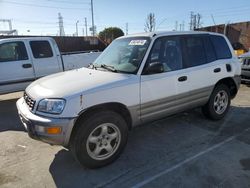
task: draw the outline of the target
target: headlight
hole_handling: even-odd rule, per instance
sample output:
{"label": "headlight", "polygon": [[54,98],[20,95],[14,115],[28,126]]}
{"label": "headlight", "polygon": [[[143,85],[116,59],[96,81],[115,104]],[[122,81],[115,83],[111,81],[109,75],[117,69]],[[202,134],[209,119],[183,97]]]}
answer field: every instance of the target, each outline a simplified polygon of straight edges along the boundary
{"label": "headlight", "polygon": [[58,114],[62,113],[63,110],[65,105],[65,100],[63,99],[44,99],[40,101],[38,105],[37,111],[48,113],[54,114]]}

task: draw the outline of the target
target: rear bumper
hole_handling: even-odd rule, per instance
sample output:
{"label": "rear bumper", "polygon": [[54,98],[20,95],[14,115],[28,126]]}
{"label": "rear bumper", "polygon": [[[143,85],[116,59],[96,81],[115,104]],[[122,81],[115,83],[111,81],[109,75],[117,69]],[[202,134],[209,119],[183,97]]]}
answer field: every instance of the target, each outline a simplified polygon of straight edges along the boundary
{"label": "rear bumper", "polygon": [[[17,101],[17,107],[19,116],[21,121],[23,125],[27,131],[29,136],[34,139],[42,141],[50,144],[57,145],[68,146],[69,141],[72,129],[74,125],[75,119],[76,118],[51,118],[38,116],[29,111],[29,110],[26,104],[23,99],[24,98],[22,98]],[[49,127],[53,127],[55,126],[60,127],[62,131],[61,132],[60,134],[56,134],[54,135],[45,133],[45,129]]]}

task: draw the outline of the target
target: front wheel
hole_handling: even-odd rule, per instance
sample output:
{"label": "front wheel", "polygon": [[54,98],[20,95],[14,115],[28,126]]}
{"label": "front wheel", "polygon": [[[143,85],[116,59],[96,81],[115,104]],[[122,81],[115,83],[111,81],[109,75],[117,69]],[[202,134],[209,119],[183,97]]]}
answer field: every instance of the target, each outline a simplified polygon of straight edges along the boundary
{"label": "front wheel", "polygon": [[219,120],[223,118],[226,114],[228,111],[230,107],[231,101],[229,88],[225,85],[223,84],[219,84],[221,85],[217,85],[212,93],[208,102],[205,106],[202,107],[202,111],[205,116],[213,120]]}
{"label": "front wheel", "polygon": [[78,122],[80,127],[75,134],[72,140],[71,145],[71,150],[78,161],[84,166],[90,168],[98,168],[106,165],[112,162],[118,158],[125,146],[127,141],[128,129],[127,125],[124,119],[118,114],[112,111],[106,111],[104,112],[98,112],[94,114],[90,117],[85,120]]}

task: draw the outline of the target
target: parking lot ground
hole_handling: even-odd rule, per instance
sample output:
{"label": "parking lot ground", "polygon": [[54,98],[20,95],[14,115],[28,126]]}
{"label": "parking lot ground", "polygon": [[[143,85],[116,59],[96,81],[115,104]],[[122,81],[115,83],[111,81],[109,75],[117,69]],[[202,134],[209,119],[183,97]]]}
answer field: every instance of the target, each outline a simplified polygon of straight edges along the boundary
{"label": "parking lot ground", "polygon": [[73,158],[69,151],[59,146],[51,146],[47,144],[30,139],[19,121],[15,104],[17,99],[22,93],[9,94],[0,96],[0,187],[118,187],[217,187],[250,187],[250,87],[242,85],[238,95],[232,102],[232,106],[228,114],[224,120],[215,122],[208,120],[201,114],[200,109],[197,109],[144,125],[137,127],[130,132],[128,143],[125,150],[119,159],[112,164],[106,167],[94,170],[87,169],[80,166]]}

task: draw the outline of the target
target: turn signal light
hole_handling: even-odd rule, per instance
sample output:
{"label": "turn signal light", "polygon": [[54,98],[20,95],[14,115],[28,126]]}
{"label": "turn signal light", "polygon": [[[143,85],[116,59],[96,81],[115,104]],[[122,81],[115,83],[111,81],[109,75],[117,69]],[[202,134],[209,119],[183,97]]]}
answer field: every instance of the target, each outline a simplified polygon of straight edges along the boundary
{"label": "turn signal light", "polygon": [[48,134],[61,134],[62,130],[61,127],[47,127],[49,128],[45,128],[45,132]]}

